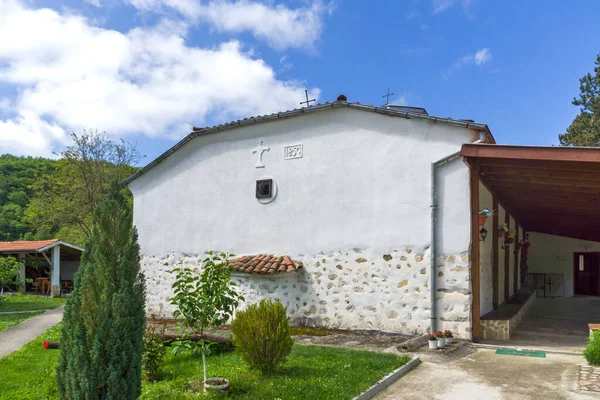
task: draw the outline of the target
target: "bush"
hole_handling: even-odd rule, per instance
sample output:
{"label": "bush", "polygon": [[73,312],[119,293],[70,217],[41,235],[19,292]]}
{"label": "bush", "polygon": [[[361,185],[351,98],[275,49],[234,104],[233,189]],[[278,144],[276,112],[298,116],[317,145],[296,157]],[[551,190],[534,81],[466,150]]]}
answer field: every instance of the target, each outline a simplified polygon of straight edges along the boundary
{"label": "bush", "polygon": [[143,338],[144,342],[144,350],[142,358],[142,370],[144,373],[148,382],[152,382],[160,379],[162,374],[162,364],[167,350],[165,344],[163,337],[167,326],[162,322],[157,320],[155,315],[151,314],[151,321],[147,322]]}
{"label": "bush", "polygon": [[288,318],[286,313],[287,309],[279,301],[263,300],[258,304],[253,304],[244,311],[237,312],[231,327],[236,354],[253,369],[258,369],[263,375],[273,373],[290,353],[293,343]]}
{"label": "bush", "polygon": [[595,366],[600,366],[600,331],[594,331],[591,337],[588,341],[588,343],[584,351],[584,356],[590,365]]}
{"label": "bush", "polygon": [[144,310],[145,298],[144,277],[140,269],[140,259],[137,232],[132,223],[132,211],[117,182],[113,182],[104,201],[94,211],[92,236],[86,242],[79,269],[74,278],[74,290],[67,300],[63,317],[59,362],[56,377],[61,399],[76,399],[131,400],[136,399],[141,395],[143,341],[145,314]]}

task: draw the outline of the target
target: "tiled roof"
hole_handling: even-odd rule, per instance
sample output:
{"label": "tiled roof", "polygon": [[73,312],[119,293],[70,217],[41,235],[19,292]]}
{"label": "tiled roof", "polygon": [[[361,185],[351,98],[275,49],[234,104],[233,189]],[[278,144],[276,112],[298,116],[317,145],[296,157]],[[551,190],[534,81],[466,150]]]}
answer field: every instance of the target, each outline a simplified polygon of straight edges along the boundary
{"label": "tiled roof", "polygon": [[36,251],[43,248],[60,241],[59,239],[49,239],[51,240],[33,241],[20,241],[4,242],[0,242],[0,252],[8,252],[31,251]]}
{"label": "tiled roof", "polygon": [[238,257],[230,261],[230,264],[236,272],[251,274],[273,274],[285,272],[293,272],[298,270],[303,267],[302,262],[294,260],[287,256],[277,256],[260,254],[258,255],[251,255]]}

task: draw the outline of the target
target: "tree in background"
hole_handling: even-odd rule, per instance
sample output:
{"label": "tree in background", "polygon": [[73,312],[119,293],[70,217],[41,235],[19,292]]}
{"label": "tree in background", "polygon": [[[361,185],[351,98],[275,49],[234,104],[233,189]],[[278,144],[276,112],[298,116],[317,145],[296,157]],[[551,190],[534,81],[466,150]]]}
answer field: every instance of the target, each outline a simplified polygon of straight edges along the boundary
{"label": "tree in background", "polygon": [[116,181],[110,185],[106,198],[94,212],[92,234],[86,242],[79,272],[75,276],[74,289],[67,301],[63,318],[61,346],[57,378],[61,399],[135,399],[141,394],[141,370],[143,349],[145,288],[143,275],[140,271],[140,260],[136,229],[132,225],[132,210]]}
{"label": "tree in background", "polygon": [[571,104],[581,107],[580,114],[576,116],[574,120],[565,133],[559,135],[560,146],[577,146],[600,147],[600,53],[595,61],[594,75],[589,73],[580,80],[580,93],[579,98],[575,98]]}
{"label": "tree in background", "polygon": [[[91,236],[93,212],[105,195],[111,181],[122,181],[136,170],[134,166],[143,158],[134,146],[122,140],[116,141],[109,138],[107,134],[85,129],[81,135],[71,133],[73,145],[58,154],[61,158],[56,164],[52,179],[37,181],[33,187],[36,194],[29,204],[26,213],[26,218],[30,225],[53,232],[55,236],[79,245]],[[127,201],[132,203],[128,191],[124,189]]]}
{"label": "tree in background", "polygon": [[49,175],[55,168],[56,161],[42,158],[18,157],[6,154],[0,156],[0,241],[47,239],[52,236],[47,230],[37,229],[36,225],[30,226],[24,218],[25,212],[30,201],[34,194],[32,187],[38,182],[46,181]]}
{"label": "tree in background", "polygon": [[8,285],[13,285],[21,283],[19,277],[22,263],[18,262],[14,257],[0,257],[0,300],[2,300],[4,293],[4,287]]}

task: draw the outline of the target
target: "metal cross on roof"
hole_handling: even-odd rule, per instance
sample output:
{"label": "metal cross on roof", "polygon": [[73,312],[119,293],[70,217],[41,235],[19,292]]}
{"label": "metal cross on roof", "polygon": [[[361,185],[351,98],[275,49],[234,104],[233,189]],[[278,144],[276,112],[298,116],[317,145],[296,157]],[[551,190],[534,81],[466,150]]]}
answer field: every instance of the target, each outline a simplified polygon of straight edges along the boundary
{"label": "metal cross on roof", "polygon": [[308,96],[308,92],[309,91],[305,90],[306,101],[302,102],[300,102],[301,106],[302,104],[306,104],[307,106],[307,108],[310,104],[310,102],[315,102],[316,100],[317,99],[313,99],[309,100]]}
{"label": "metal cross on roof", "polygon": [[389,104],[389,100],[390,96],[394,95],[394,93],[390,93],[390,89],[388,87],[387,92],[387,94],[382,96],[384,98],[386,98],[386,102],[385,105],[388,105]]}

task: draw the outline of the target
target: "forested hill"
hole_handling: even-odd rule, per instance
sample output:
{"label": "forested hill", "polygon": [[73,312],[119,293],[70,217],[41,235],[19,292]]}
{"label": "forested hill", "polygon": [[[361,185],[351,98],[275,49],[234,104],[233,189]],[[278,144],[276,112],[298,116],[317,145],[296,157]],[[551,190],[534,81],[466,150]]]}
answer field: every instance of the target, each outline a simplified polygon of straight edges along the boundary
{"label": "forested hill", "polygon": [[[55,160],[41,158],[19,157],[6,154],[0,156],[0,241],[25,240],[39,240],[57,238],[73,244],[81,246],[92,231],[92,216],[95,208],[102,200],[111,182],[115,180],[121,181],[137,170],[136,166],[142,157],[134,146],[122,140],[114,141],[105,133],[84,130],[82,134],[70,134],[73,144],[58,154],[59,159]],[[124,188],[124,192],[131,201],[129,190]]]}
{"label": "forested hill", "polygon": [[17,157],[10,155],[0,155],[0,241],[45,239],[51,238],[53,233],[47,229],[40,229],[34,224],[28,222],[26,218],[27,209],[35,193],[34,189],[40,181],[48,182],[55,178],[55,173],[57,161],[43,158]]}

